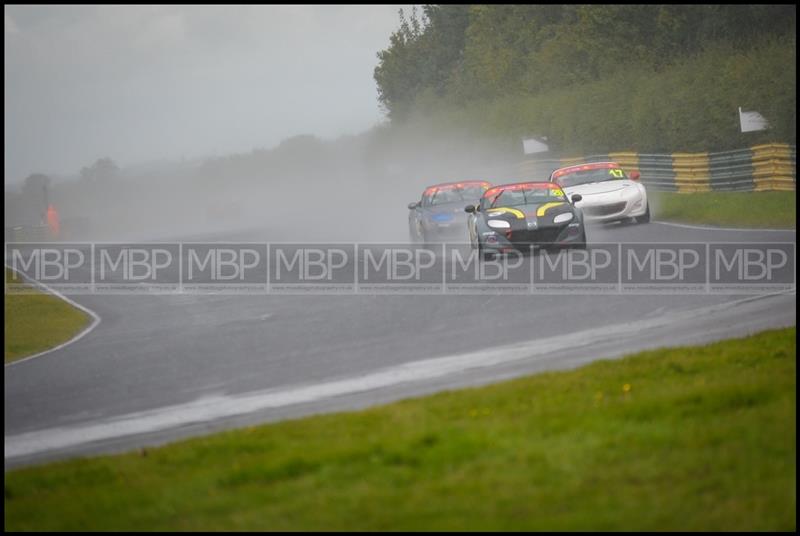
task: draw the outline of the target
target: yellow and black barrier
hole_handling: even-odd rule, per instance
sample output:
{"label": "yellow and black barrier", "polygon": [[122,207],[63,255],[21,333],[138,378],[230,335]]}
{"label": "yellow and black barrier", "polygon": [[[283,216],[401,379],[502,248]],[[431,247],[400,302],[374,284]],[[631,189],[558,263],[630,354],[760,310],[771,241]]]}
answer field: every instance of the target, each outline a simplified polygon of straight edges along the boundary
{"label": "yellow and black barrier", "polygon": [[711,190],[710,183],[709,157],[708,153],[672,153],[672,165],[675,175],[674,180],[677,191],[681,193],[706,192]]}
{"label": "yellow and black barrier", "polygon": [[795,191],[796,175],[796,146],[791,146],[787,144],[769,144],[752,147],[753,189],[757,191],[777,190],[782,191]]}
{"label": "yellow and black barrier", "polygon": [[754,191],[752,149],[741,150],[713,153],[709,154],[709,181],[712,191]]}
{"label": "yellow and black barrier", "polygon": [[740,150],[712,153],[705,152],[697,153],[648,154],[632,152],[612,152],[605,155],[596,155],[555,159],[529,159],[515,166],[508,175],[515,176],[520,180],[547,180],[551,172],[560,167],[600,161],[614,161],[627,171],[639,170],[644,184],[656,190],[686,193],[717,191],[796,191],[796,145],[773,143]]}

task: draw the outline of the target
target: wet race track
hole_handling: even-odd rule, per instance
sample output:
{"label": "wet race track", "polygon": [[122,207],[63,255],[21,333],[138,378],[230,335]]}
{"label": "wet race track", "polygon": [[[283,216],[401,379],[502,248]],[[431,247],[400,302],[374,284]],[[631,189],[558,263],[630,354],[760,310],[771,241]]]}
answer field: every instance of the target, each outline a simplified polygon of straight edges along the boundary
{"label": "wet race track", "polygon": [[[699,293],[495,293],[455,295],[441,293],[390,295],[371,292],[336,295],[259,294],[241,295],[83,295],[71,297],[101,317],[98,326],[71,345],[5,368],[5,467],[82,454],[125,450],[230,427],[323,412],[357,408],[439,390],[484,383],[543,370],[573,367],[596,359],[620,356],[640,349],[698,343],[745,335],[765,328],[795,325],[795,292],[762,293]],[[588,244],[727,243],[787,243],[794,256],[795,231],[723,230],[655,222],[642,225],[589,227]],[[212,237],[216,241],[269,241],[267,234],[252,231]]]}

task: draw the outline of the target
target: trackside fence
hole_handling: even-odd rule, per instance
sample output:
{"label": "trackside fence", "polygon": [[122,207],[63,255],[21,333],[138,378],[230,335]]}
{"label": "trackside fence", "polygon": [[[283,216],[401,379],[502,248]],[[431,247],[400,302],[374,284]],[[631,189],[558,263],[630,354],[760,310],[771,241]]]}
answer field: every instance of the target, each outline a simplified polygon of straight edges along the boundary
{"label": "trackside fence", "polygon": [[616,161],[627,171],[638,170],[645,185],[654,190],[686,193],[716,191],[796,191],[796,145],[772,143],[739,150],[711,153],[690,153],[650,154],[631,152],[613,152],[607,154],[555,159],[528,159],[502,172],[503,180],[546,180],[554,169],[565,166],[602,161]]}

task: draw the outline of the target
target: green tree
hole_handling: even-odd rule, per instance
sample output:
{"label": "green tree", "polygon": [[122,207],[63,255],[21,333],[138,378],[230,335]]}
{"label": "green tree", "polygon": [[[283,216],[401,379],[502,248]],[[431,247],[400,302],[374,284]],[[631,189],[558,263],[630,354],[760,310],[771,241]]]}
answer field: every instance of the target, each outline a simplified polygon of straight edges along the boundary
{"label": "green tree", "polygon": [[419,38],[421,34],[421,25],[414,10],[410,21],[406,21],[402,8],[399,12],[401,23],[399,29],[391,34],[389,48],[383,51],[378,52],[379,63],[374,70],[374,77],[377,83],[379,95],[379,101],[392,120],[397,120],[407,113],[416,95],[422,87],[421,71],[420,66],[423,59],[417,50]]}
{"label": "green tree", "polygon": [[[795,140],[796,5],[483,5],[457,6],[425,5],[421,16],[401,17],[400,28],[392,34],[389,48],[380,52],[375,74],[381,101],[392,123],[425,120],[493,136],[517,145],[521,135],[549,135],[552,145],[575,153],[629,148],[649,151],[730,149],[765,140]],[[770,130],[742,138],[736,130],[735,110],[738,105],[764,111],[771,123]]]}

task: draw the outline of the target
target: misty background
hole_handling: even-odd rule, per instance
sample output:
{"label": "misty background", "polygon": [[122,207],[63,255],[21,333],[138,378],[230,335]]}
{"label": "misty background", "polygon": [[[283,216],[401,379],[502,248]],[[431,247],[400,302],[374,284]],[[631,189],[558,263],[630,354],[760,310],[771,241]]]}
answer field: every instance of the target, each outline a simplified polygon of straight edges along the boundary
{"label": "misty background", "polygon": [[373,74],[377,52],[386,47],[397,23],[399,6],[5,6],[5,183],[20,183],[30,172],[70,175],[101,157],[110,157],[122,166],[160,160],[194,159],[272,147],[285,138],[308,133],[325,138],[361,132],[382,120]]}
{"label": "misty background", "polygon": [[[548,139],[550,159],[626,151],[655,154],[738,150],[766,143],[796,143],[796,6],[787,5],[446,5],[416,6],[370,6],[6,6],[5,11],[5,239],[22,240],[8,228],[42,225],[48,202],[59,209],[62,240],[227,239],[381,241],[407,240],[407,204],[417,199],[426,185],[453,180],[480,179],[497,183],[517,180],[513,165],[522,160],[522,138]],[[765,131],[741,133],[737,108],[763,113],[770,126]]]}
{"label": "misty background", "polygon": [[390,127],[379,104],[373,72],[400,19],[397,6],[5,6],[5,191],[6,227],[41,225],[48,202],[57,206],[64,240],[136,240],[226,236],[233,230],[250,229],[248,237],[290,240],[407,240],[407,202],[417,200],[426,184],[471,177],[475,170],[510,156],[489,143],[420,124]]}

